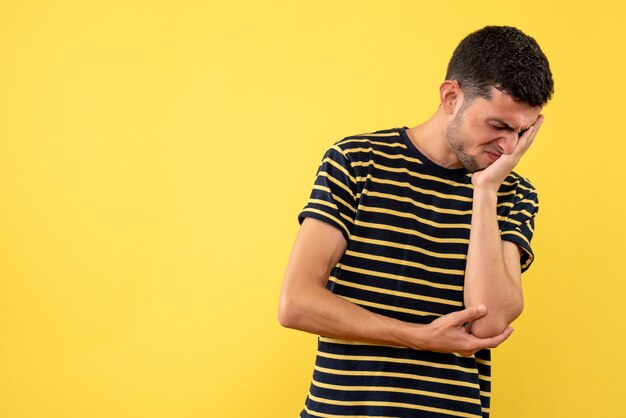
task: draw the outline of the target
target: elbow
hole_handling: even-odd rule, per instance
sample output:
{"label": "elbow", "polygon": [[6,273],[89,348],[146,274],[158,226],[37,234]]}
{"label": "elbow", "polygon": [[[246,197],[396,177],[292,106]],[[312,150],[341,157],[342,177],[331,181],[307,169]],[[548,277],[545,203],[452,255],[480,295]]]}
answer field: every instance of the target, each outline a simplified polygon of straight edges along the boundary
{"label": "elbow", "polygon": [[301,316],[297,307],[297,303],[292,298],[285,294],[282,294],[280,298],[278,312],[278,321],[280,325],[286,328],[297,328],[298,320]]}
{"label": "elbow", "polygon": [[479,338],[489,338],[499,335],[506,330],[509,326],[523,311],[523,301],[521,300],[509,306],[507,310],[499,314],[495,313],[489,313],[484,317],[477,320],[472,323],[470,329],[471,334]]}
{"label": "elbow", "polygon": [[295,280],[288,278],[284,283],[281,290],[278,307],[278,314],[277,318],[279,323],[282,327],[305,331],[309,331],[314,322],[313,318],[318,310],[316,307],[323,303],[323,299],[319,299],[326,291],[325,286],[308,283],[310,281],[304,280],[304,285]]}
{"label": "elbow", "polygon": [[477,320],[472,323],[470,329],[471,334],[478,338],[489,338],[494,337],[500,334],[508,327],[509,323],[505,321],[498,318],[490,318],[487,316]]}

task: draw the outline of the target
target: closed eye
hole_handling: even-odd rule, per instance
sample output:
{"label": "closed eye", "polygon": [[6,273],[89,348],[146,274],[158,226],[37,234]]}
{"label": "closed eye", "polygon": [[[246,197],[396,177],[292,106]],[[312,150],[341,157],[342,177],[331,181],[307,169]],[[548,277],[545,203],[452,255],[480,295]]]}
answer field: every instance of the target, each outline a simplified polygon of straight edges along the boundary
{"label": "closed eye", "polygon": [[491,128],[492,128],[496,130],[515,131],[511,128],[506,126],[498,126],[490,124]]}
{"label": "closed eye", "polygon": [[[511,132],[516,131],[512,128],[507,126],[500,126],[494,125],[490,123],[491,128],[495,129],[496,130],[502,131],[502,130]],[[529,128],[525,129],[524,129],[519,132],[518,133],[518,138],[521,138],[528,129]]]}

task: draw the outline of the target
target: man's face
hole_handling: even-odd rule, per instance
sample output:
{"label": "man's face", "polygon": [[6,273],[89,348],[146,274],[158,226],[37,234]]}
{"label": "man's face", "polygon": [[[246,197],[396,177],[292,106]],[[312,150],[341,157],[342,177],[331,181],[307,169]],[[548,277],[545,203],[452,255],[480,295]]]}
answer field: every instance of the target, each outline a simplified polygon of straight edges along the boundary
{"label": "man's face", "polygon": [[462,103],[453,120],[447,127],[446,134],[450,148],[456,155],[460,162],[468,171],[473,172],[485,169],[502,155],[512,153],[516,146],[519,138],[525,130],[534,124],[542,109],[541,107],[532,107],[525,103],[515,101],[511,96],[492,87],[490,100],[480,97],[474,98],[471,102]]}

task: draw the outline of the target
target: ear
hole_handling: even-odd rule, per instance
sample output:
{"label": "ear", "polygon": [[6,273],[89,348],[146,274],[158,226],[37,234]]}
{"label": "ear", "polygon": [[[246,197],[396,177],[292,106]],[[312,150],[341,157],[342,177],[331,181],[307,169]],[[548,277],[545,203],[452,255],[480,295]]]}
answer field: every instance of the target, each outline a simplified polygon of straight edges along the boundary
{"label": "ear", "polygon": [[461,90],[460,86],[457,81],[453,80],[446,80],[441,84],[440,89],[440,103],[444,112],[450,115],[453,115],[462,102],[463,98],[463,94]]}

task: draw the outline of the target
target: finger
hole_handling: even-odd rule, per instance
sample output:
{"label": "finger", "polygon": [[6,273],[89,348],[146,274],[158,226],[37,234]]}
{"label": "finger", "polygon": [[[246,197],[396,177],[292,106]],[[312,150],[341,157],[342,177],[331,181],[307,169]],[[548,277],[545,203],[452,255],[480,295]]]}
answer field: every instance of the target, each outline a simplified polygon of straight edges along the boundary
{"label": "finger", "polygon": [[481,304],[475,307],[466,308],[466,309],[449,314],[452,319],[456,325],[461,326],[468,322],[478,319],[486,315],[487,311],[486,306]]}
{"label": "finger", "polygon": [[503,342],[510,337],[514,330],[513,328],[507,327],[502,333],[496,336],[488,338],[481,339],[477,338],[478,342],[480,348],[495,348]]}
{"label": "finger", "polygon": [[543,115],[539,115],[535,122],[529,127],[519,139],[516,145],[514,152],[512,153],[515,158],[520,158],[530,147],[534,141],[537,133],[544,120]]}
{"label": "finger", "polygon": [[543,115],[539,115],[536,120],[530,128],[526,131],[524,135],[522,135],[522,139],[524,136],[528,140],[529,144],[533,142],[544,120],[545,119]]}
{"label": "finger", "polygon": [[529,140],[529,146],[533,142],[540,128],[543,123],[544,119],[543,115],[539,115],[539,116],[535,122],[531,127],[533,131],[529,133],[528,142]]}

